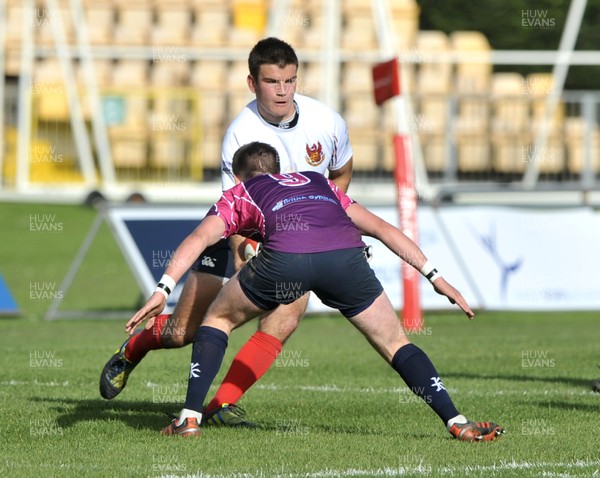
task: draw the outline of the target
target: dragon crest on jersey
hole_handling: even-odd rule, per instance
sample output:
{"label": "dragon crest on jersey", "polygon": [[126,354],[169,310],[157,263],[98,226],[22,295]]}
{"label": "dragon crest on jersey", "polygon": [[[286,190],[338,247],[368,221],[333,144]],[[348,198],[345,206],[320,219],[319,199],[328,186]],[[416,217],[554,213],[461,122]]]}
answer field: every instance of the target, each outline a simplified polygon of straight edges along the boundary
{"label": "dragon crest on jersey", "polygon": [[320,142],[317,142],[317,145],[313,144],[312,146],[306,145],[306,150],[307,154],[306,159],[307,163],[312,166],[318,166],[323,162],[325,158],[322,150],[322,146]]}

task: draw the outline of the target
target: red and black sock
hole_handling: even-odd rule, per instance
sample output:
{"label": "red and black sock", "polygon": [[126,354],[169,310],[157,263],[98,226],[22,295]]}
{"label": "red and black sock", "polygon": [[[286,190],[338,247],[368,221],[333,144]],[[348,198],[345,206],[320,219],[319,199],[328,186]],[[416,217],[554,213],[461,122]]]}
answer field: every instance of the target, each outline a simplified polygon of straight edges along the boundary
{"label": "red and black sock", "polygon": [[145,329],[141,332],[131,337],[125,349],[125,357],[132,362],[137,362],[143,359],[147,352],[152,350],[164,348],[161,335],[163,327],[170,315],[164,314],[156,317],[151,328]]}

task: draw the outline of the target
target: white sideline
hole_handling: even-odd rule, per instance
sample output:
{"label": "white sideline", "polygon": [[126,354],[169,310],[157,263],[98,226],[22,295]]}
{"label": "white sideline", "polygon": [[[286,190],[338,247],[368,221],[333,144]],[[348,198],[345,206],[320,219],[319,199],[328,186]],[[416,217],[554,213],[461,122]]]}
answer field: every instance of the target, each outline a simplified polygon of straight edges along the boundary
{"label": "white sideline", "polygon": [[[435,468],[431,466],[420,464],[413,466],[400,466],[396,468],[387,467],[374,469],[359,469],[355,468],[339,469],[326,468],[315,472],[274,474],[272,470],[266,471],[262,470],[224,475],[215,475],[202,472],[193,474],[173,475],[160,475],[155,478],[179,477],[184,478],[262,478],[270,477],[277,478],[317,478],[367,476],[378,477],[391,477],[414,476],[415,472],[423,476],[465,476],[470,473],[476,473],[488,476],[490,472],[500,472],[510,470],[540,470],[540,476],[575,476],[557,472],[545,471],[551,468],[559,468],[569,470],[586,469],[600,466],[600,460],[577,460],[573,462],[542,462],[538,463],[513,461],[490,465],[470,465],[464,466]],[[587,470],[593,473],[579,476],[600,476],[600,468]]]}

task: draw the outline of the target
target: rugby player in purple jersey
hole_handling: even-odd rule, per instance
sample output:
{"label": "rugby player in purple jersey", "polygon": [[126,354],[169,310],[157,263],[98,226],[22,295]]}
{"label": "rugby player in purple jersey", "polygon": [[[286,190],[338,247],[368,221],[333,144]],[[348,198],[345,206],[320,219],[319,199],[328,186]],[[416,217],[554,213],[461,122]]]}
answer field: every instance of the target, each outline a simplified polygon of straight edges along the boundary
{"label": "rugby player in purple jersey", "polygon": [[291,283],[301,294],[313,291],[324,304],[337,309],[361,332],[380,355],[395,369],[413,392],[424,400],[442,420],[452,436],[463,441],[492,441],[505,431],[493,422],[472,422],[459,413],[432,363],[424,352],[409,341],[386,294],[364,256],[362,233],[378,238],[392,251],[427,277],[437,292],[459,306],[470,319],[474,315],[462,295],[441,276],[414,242],[397,229],[355,202],[321,174],[309,171],[280,174],[276,149],[264,143],[254,142],[240,148],[233,156],[233,170],[238,184],[225,192],[194,231],[179,246],[152,296],[125,326],[131,334],[140,323],[161,313],[169,293],[202,251],[222,238],[235,234],[262,237],[263,250],[246,264],[224,287],[209,309],[194,338],[186,401],[180,415],[160,432],[165,435],[200,436],[203,404],[210,386],[221,365],[231,331],[253,317],[268,315],[280,305],[293,302],[296,296],[285,293]]}

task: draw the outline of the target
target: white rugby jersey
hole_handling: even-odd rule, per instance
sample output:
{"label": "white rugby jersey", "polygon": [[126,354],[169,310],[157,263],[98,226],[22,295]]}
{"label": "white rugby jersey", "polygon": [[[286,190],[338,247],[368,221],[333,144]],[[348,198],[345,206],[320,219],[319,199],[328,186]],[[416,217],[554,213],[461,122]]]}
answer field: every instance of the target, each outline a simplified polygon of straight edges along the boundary
{"label": "white rugby jersey", "polygon": [[256,141],[267,143],[274,147],[279,153],[281,173],[301,171],[314,171],[324,175],[327,170],[337,170],[344,166],[351,158],[353,154],[349,140],[347,126],[341,115],[321,102],[306,96],[295,94],[294,98],[299,114],[298,123],[292,128],[284,129],[272,125],[262,118],[258,111],[257,100],[251,101],[233,121],[227,130],[223,141],[221,170],[222,174],[222,189],[226,190],[234,186],[235,182],[232,170],[232,157],[240,146]]}

